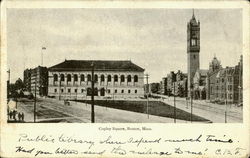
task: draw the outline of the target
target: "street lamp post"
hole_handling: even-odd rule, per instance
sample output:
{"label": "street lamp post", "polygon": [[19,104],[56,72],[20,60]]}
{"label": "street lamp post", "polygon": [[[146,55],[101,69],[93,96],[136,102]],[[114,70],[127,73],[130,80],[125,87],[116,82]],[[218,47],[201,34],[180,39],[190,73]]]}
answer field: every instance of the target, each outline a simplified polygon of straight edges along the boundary
{"label": "street lamp post", "polygon": [[92,89],[91,100],[91,123],[94,123],[95,121],[94,105],[94,81],[95,83],[94,74],[94,63],[91,64],[92,69],[91,74],[92,72],[92,80],[91,85]]}
{"label": "street lamp post", "polygon": [[[227,85],[227,80],[229,79],[227,78],[227,74],[226,74],[226,77],[225,77],[225,123],[227,123],[227,87],[228,85]],[[227,72],[226,72],[227,73]]]}
{"label": "street lamp post", "polygon": [[46,47],[42,47],[41,52],[41,66],[43,66],[43,50],[46,50]]}
{"label": "street lamp post", "polygon": [[190,104],[192,105],[190,105],[191,107],[191,113],[190,118],[191,124],[192,122],[193,108],[193,83],[192,85],[191,83],[190,88],[191,94],[190,92],[191,96],[190,94],[191,102]]}
{"label": "street lamp post", "polygon": [[176,123],[176,106],[175,93],[176,93],[175,90],[175,81],[174,83],[174,123]]}
{"label": "street lamp post", "polygon": [[35,80],[35,92],[34,105],[34,124],[36,121],[36,95],[37,81],[37,74],[34,75],[36,75]]}
{"label": "street lamp post", "polygon": [[149,86],[148,81],[149,75],[148,74],[144,75],[146,76],[146,80],[147,84],[146,88],[147,102],[147,116],[149,120]]}
{"label": "street lamp post", "polygon": [[227,123],[227,89],[225,92],[225,123]]}

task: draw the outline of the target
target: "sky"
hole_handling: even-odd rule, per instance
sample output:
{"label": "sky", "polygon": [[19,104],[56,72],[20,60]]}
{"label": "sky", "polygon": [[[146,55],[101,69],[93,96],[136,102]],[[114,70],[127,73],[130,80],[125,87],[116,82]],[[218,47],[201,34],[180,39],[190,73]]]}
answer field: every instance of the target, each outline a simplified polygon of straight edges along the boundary
{"label": "sky", "polygon": [[[15,82],[19,78],[23,79],[23,71],[27,68],[33,68],[41,64],[42,53],[43,55],[43,66],[50,67],[66,60],[131,60],[132,62],[145,69],[145,73],[149,73],[149,82],[159,82],[171,71],[175,71],[180,70],[185,73],[187,72],[187,23],[192,17],[193,9],[132,9],[125,8],[121,9],[87,9],[83,8],[73,9],[7,9],[7,66],[11,72],[11,82]],[[230,66],[235,66],[238,62],[242,53],[242,9],[194,9],[196,19],[200,21],[200,69],[208,69],[209,63],[215,55],[220,60],[223,67]],[[46,46],[46,50],[41,48]]]}

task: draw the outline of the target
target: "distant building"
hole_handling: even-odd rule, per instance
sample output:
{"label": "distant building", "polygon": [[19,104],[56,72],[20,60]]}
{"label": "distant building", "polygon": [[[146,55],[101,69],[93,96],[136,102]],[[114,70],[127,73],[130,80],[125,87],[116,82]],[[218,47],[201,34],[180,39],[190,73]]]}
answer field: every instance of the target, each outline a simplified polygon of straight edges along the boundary
{"label": "distant building", "polygon": [[217,74],[222,68],[220,61],[215,57],[214,57],[212,61],[211,61],[209,65],[209,69],[207,74],[206,85],[206,99],[209,100],[210,100],[211,96],[213,98],[211,99],[212,101],[215,97],[214,96],[216,80],[216,76]]}
{"label": "distant building", "polygon": [[27,69],[25,70],[24,70],[23,76],[24,74],[23,78],[23,80],[25,87],[26,91],[32,92],[31,91],[31,69]]}
{"label": "distant building", "polygon": [[208,70],[204,70],[200,69],[201,70],[197,70],[194,76],[193,81],[194,99],[206,99],[206,82]]}
{"label": "distant building", "polygon": [[176,96],[185,97],[187,96],[187,74],[182,73],[179,69],[175,75],[176,75],[176,81],[172,83],[172,94],[175,94]]}
{"label": "distant building", "polygon": [[24,70],[24,83],[26,87],[26,90],[30,92],[34,95],[36,91],[36,95],[43,96],[47,96],[48,92],[48,68],[39,66],[33,69],[28,69]]}
{"label": "distant building", "polygon": [[240,61],[235,67],[229,67],[223,68],[219,67],[208,74],[208,78],[207,80],[208,86],[207,86],[209,90],[207,98],[211,101],[213,102],[224,103],[242,103],[242,55]]}
{"label": "distant building", "polygon": [[167,95],[172,95],[173,93],[172,94],[173,83],[176,82],[176,73],[175,75],[174,71],[171,71],[167,76],[167,90],[166,88]]}
{"label": "distant building", "polygon": [[161,85],[161,94],[166,95],[167,95],[167,77],[163,77],[165,78],[162,78]]}
{"label": "distant building", "polygon": [[139,97],[144,95],[144,69],[136,65],[130,61],[117,61],[95,60],[65,60],[64,62],[60,63],[49,68],[49,77],[48,96],[55,97],[61,99],[87,99],[92,94],[91,85],[92,77],[91,72],[93,63],[94,67],[94,73],[95,87],[94,91],[96,96],[99,96],[99,98],[107,97],[118,98],[134,98]]}

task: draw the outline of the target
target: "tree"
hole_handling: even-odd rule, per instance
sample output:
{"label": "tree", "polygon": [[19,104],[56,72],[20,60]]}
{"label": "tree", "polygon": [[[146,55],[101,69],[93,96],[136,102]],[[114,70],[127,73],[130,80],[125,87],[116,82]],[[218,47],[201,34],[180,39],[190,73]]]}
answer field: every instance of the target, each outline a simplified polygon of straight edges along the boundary
{"label": "tree", "polygon": [[157,93],[160,89],[160,84],[158,83],[151,83],[151,92],[153,93]]}
{"label": "tree", "polygon": [[21,79],[19,77],[17,81],[16,79],[15,86],[16,90],[24,90],[25,89],[25,85]]}
{"label": "tree", "polygon": [[22,97],[23,95],[23,91],[25,88],[25,86],[22,80],[19,78],[20,79],[16,80],[15,84],[11,83],[10,82],[9,87],[10,97],[16,98],[18,97]]}

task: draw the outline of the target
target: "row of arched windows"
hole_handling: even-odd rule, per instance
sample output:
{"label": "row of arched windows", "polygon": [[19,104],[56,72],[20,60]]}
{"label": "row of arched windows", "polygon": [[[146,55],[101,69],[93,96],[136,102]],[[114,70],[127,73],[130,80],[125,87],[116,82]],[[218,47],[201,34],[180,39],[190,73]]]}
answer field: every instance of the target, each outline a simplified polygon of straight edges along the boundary
{"label": "row of arched windows", "polygon": [[[71,82],[72,78],[71,74],[69,74],[66,76],[67,78],[67,82]],[[80,82],[85,81],[85,77],[82,73],[80,76]],[[129,75],[127,77],[127,82],[131,82],[132,81],[132,77],[133,76]],[[57,81],[58,81],[58,75],[56,74],[53,75],[54,82]],[[78,76],[79,75],[75,74],[73,76],[75,82],[79,81],[78,80]],[[121,82],[125,82],[125,75],[122,75],[120,76]],[[65,81],[65,75],[63,74],[61,74],[60,77],[61,81]],[[103,75],[100,76],[100,81],[103,82],[105,81],[105,76]],[[114,82],[118,82],[118,75],[114,75],[113,78],[114,78]],[[111,82],[111,80],[112,76],[110,75],[107,76],[107,81],[110,82]],[[136,75],[134,75],[134,82],[138,82],[138,76]],[[91,81],[91,76],[89,73],[87,76],[87,81]],[[94,75],[94,79],[96,83],[98,80],[98,75]]]}

